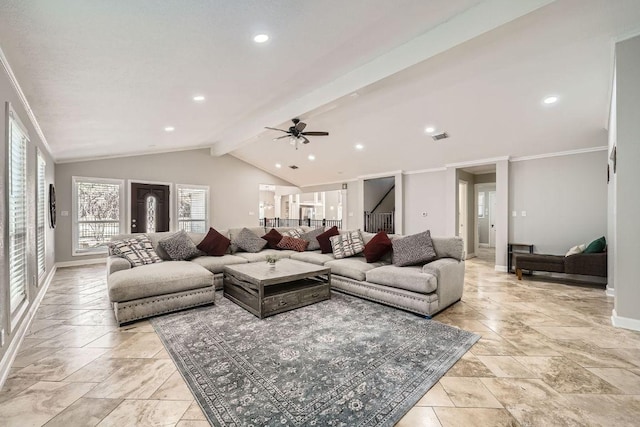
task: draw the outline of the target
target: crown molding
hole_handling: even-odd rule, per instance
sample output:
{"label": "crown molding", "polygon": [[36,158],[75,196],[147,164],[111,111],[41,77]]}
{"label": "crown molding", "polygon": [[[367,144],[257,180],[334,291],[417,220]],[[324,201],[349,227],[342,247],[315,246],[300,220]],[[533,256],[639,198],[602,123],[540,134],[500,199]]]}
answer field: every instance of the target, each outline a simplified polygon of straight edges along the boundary
{"label": "crown molding", "polygon": [[446,167],[440,167],[438,168],[423,169],[419,170],[405,171],[404,174],[405,175],[421,174],[426,173],[442,172],[446,171]]}
{"label": "crown molding", "polygon": [[364,179],[371,179],[387,177],[394,176],[399,174],[402,175],[404,171],[400,170],[395,170],[397,171],[391,171],[378,173],[362,175],[357,176],[357,180]]}
{"label": "crown molding", "polygon": [[536,155],[526,156],[514,157],[510,159],[511,162],[515,162],[548,158],[589,153],[594,152],[605,151],[609,150],[607,146],[598,146],[600,147],[595,147],[580,149],[564,151],[560,152],[548,153]]}
{"label": "crown molding", "polygon": [[471,161],[446,164],[445,165],[446,168],[456,168],[476,166],[492,164],[502,161],[507,161],[511,160],[510,156],[502,156],[498,157],[484,159],[480,159]]}
{"label": "crown molding", "polygon": [[2,63],[4,69],[22,104],[35,130],[39,137],[42,144],[55,163],[56,159],[41,128],[19,83],[3,51],[0,46],[0,63]]}
{"label": "crown molding", "polygon": [[170,148],[158,150],[145,150],[128,153],[108,155],[103,155],[89,156],[74,158],[63,158],[56,161],[57,164],[64,164],[82,162],[114,159],[131,157],[152,155],[188,151],[209,149],[209,145],[202,146],[192,146],[175,148]]}

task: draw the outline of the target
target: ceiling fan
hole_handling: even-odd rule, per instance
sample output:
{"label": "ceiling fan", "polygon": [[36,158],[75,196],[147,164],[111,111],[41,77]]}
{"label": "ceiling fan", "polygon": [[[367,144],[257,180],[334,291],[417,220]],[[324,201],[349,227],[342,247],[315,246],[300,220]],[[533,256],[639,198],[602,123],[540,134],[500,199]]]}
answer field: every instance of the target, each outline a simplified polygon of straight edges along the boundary
{"label": "ceiling fan", "polygon": [[295,146],[296,149],[298,149],[298,143],[308,144],[310,142],[307,136],[328,136],[330,133],[323,131],[313,131],[303,132],[307,125],[298,118],[292,119],[293,125],[286,130],[276,128],[268,127],[264,127],[267,129],[280,131],[286,134],[276,138],[275,137],[273,141],[285,138],[290,138],[291,144]]}

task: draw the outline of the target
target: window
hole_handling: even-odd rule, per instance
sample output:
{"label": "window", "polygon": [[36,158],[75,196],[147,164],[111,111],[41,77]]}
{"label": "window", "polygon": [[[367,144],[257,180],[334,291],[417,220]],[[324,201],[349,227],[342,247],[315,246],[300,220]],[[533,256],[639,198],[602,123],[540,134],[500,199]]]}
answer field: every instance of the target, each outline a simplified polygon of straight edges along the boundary
{"label": "window", "polygon": [[178,230],[184,230],[188,232],[206,233],[207,229],[209,186],[199,186],[177,185]]}
{"label": "window", "polygon": [[46,163],[40,151],[38,149],[37,156],[37,232],[37,260],[38,276],[42,275],[46,271],[45,258],[45,251],[46,213]]}
{"label": "window", "polygon": [[478,218],[484,218],[485,214],[485,192],[479,192],[478,195]]}
{"label": "window", "polygon": [[14,111],[10,107],[8,120],[9,136],[8,175],[9,182],[8,186],[9,194],[8,198],[9,254],[10,311],[12,315],[26,298],[27,286],[27,229],[26,184],[26,156],[28,140],[28,135]]}
{"label": "window", "polygon": [[73,255],[80,255],[90,253],[106,253],[106,243],[114,236],[121,233],[124,228],[124,181],[111,179],[73,177],[74,198],[73,203],[73,218],[74,222],[73,233]]}

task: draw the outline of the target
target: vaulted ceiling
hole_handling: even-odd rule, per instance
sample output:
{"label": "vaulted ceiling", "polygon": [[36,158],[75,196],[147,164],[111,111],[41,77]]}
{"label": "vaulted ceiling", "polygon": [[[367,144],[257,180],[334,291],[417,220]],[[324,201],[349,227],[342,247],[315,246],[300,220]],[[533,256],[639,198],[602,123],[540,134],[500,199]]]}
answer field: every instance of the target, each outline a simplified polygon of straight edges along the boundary
{"label": "vaulted ceiling", "polygon": [[[7,0],[0,3],[0,45],[39,122],[57,161],[63,161],[208,147],[214,155],[231,154],[300,186],[332,182],[388,171],[438,168],[445,164],[506,155],[521,156],[605,146],[615,41],[640,30],[640,3],[636,0],[489,0],[397,0],[304,1],[214,0],[193,2],[140,0],[133,2],[59,0],[55,2]],[[328,137],[315,137],[297,150],[264,126],[287,128],[292,117],[301,117],[310,130],[328,130]],[[430,126],[451,136],[435,143],[424,129]],[[252,41],[256,34],[269,34],[269,41],[259,44]],[[548,94],[558,96],[558,102],[547,106],[542,101]],[[204,102],[194,102],[195,95],[204,95]]]}

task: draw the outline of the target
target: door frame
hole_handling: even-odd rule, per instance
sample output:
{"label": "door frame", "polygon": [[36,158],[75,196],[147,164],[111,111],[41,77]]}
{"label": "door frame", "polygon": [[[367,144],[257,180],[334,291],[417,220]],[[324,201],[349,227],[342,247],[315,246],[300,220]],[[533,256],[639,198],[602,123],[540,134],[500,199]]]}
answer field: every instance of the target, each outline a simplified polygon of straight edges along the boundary
{"label": "door frame", "polygon": [[[469,259],[468,225],[469,208],[468,204],[469,186],[468,181],[462,179],[458,179],[458,211],[457,222],[458,236],[464,238],[463,239],[464,248],[465,254],[465,259]],[[463,231],[464,235],[460,236],[461,220],[461,215],[464,219],[463,224],[464,229]],[[464,199],[462,196],[462,191],[460,191],[464,186]],[[464,224],[467,224],[466,228]]]}
{"label": "door frame", "polygon": [[128,179],[125,198],[126,198],[126,233],[131,234],[131,184],[134,183],[156,185],[163,185],[169,187],[169,231],[175,231],[174,216],[174,207],[175,203],[174,184],[170,182],[155,181],[134,179]]}

